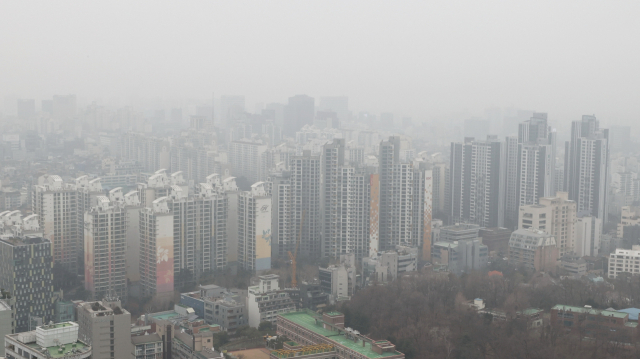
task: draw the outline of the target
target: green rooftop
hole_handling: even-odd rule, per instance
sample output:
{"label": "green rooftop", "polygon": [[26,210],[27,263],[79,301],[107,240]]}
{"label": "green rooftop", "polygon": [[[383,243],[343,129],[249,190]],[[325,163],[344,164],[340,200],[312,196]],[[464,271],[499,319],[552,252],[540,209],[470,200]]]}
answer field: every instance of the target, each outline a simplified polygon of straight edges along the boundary
{"label": "green rooftop", "polygon": [[[83,352],[89,349],[87,345],[80,341],[78,341],[74,344],[76,345],[74,348],[73,344],[69,344],[63,345],[63,351],[61,352],[59,351],[60,347],[54,346],[46,348],[46,350],[49,354],[51,358],[61,358],[70,353],[75,349],[77,349]],[[37,351],[42,353],[42,348],[34,342],[27,345]]]}
{"label": "green rooftop", "polygon": [[177,317],[182,316],[174,311],[169,311],[171,312],[166,312],[155,315],[152,315],[153,318],[161,320],[168,320]]}
{"label": "green rooftop", "polygon": [[563,311],[569,311],[579,313],[595,315],[600,315],[609,317],[620,318],[626,318],[628,315],[628,313],[614,311],[600,310],[591,308],[579,307],[560,305],[555,305],[552,309]]}
{"label": "green rooftop", "polygon": [[307,312],[305,311],[299,311],[279,314],[284,318],[291,321],[296,324],[301,326],[308,330],[315,332],[316,334],[324,336],[336,343],[354,351],[369,358],[382,358],[400,354],[398,351],[380,354],[373,351],[370,343],[367,342],[363,347],[361,341],[355,342],[351,339],[347,339],[344,335],[344,330],[341,335],[336,331],[327,330],[323,327],[321,318],[318,317],[318,324],[316,324],[316,318]]}

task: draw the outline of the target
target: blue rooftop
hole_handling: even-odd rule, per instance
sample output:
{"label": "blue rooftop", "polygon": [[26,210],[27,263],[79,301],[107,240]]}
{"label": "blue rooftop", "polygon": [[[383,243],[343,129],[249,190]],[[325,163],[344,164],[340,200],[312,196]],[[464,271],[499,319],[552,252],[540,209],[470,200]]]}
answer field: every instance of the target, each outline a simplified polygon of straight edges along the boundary
{"label": "blue rooftop", "polygon": [[619,312],[628,313],[629,315],[629,320],[638,321],[638,317],[640,313],[640,309],[636,308],[628,308],[626,309],[622,309],[617,311]]}

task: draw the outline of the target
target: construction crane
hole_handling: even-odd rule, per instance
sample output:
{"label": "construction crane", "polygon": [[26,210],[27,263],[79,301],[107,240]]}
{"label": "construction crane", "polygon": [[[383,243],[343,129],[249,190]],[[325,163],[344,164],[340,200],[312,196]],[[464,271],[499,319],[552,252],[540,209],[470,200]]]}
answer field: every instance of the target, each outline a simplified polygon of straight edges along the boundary
{"label": "construction crane", "polygon": [[291,261],[292,277],[291,284],[293,288],[297,288],[296,269],[297,271],[296,262],[299,245],[301,240],[302,230],[306,213],[305,209],[302,214],[299,231],[296,243],[294,255],[291,251],[288,251],[288,255]]}

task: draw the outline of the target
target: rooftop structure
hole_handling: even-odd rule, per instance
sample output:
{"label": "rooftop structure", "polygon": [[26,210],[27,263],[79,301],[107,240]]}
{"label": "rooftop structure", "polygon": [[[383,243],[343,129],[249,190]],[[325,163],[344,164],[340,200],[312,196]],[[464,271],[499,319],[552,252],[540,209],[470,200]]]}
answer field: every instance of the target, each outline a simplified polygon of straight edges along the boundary
{"label": "rooftop structure", "polygon": [[5,338],[5,355],[9,358],[26,358],[35,359],[68,358],[80,359],[92,357],[92,348],[83,341],[78,340],[78,334],[79,328],[78,324],[71,322],[65,322],[61,323],[53,324],[38,327],[33,331],[7,335]]}
{"label": "rooftop structure", "polygon": [[350,328],[344,328],[344,314],[337,312],[332,312],[321,315],[314,312],[305,310],[306,311],[297,311],[279,315],[277,331],[279,335],[285,335],[290,339],[302,345],[313,345],[324,344],[333,345],[337,350],[337,357],[342,359],[353,358],[382,358],[397,359],[404,358],[404,354],[396,351],[393,344],[385,340],[373,340]]}

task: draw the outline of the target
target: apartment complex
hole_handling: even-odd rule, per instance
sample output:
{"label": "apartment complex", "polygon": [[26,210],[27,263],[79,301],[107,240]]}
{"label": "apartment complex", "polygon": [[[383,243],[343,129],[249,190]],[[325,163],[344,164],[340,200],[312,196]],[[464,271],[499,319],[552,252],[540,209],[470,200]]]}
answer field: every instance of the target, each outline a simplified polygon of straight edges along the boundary
{"label": "apartment complex", "polygon": [[628,250],[619,248],[615,250],[615,252],[610,254],[609,261],[608,274],[609,278],[617,278],[620,274],[627,273],[632,275],[636,275],[640,274],[640,246],[634,245],[632,250]]}
{"label": "apartment complex", "polygon": [[267,150],[267,145],[262,143],[261,141],[252,141],[244,138],[243,140],[233,141],[229,144],[229,149],[228,154],[232,172],[235,177],[244,177],[249,183],[253,183],[266,180],[268,173],[265,172],[262,164],[264,160],[264,155]]}

